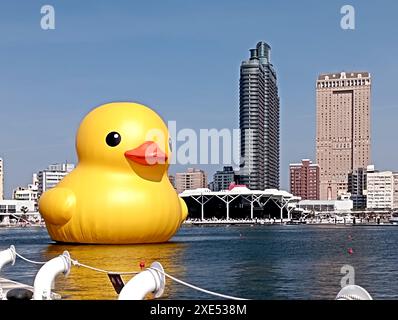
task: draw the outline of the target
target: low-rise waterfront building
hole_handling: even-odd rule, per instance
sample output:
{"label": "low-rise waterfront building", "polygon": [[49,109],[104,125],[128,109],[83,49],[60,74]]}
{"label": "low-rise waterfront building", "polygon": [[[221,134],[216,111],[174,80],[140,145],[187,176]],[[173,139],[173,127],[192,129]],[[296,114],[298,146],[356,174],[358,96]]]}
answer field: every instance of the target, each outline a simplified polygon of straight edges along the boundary
{"label": "low-rise waterfront building", "polygon": [[0,226],[8,226],[14,223],[23,222],[21,223],[39,222],[41,219],[40,215],[36,207],[36,201],[24,200],[0,200]]}
{"label": "low-rise waterfront building", "polygon": [[15,215],[26,214],[38,214],[35,207],[35,201],[23,200],[0,200],[0,215],[4,216],[7,215],[12,215],[17,214]]}
{"label": "low-rise waterfront building", "polygon": [[303,209],[309,212],[318,213],[324,212],[328,212],[336,214],[343,214],[350,213],[353,208],[353,202],[350,198],[349,194],[345,195],[342,195],[339,199],[335,200],[303,200],[299,201],[298,206],[299,209]]}
{"label": "low-rise waterfront building", "polygon": [[258,190],[251,190],[243,185],[231,185],[228,190],[218,191],[212,191],[207,188],[200,188],[193,190],[187,190],[180,194],[186,203],[188,208],[189,214],[188,218],[193,220],[197,219],[202,220],[208,219],[217,220],[243,219],[247,220],[262,219],[278,219],[279,222],[290,220],[292,212],[295,209],[300,198],[293,195],[283,190],[272,189]]}

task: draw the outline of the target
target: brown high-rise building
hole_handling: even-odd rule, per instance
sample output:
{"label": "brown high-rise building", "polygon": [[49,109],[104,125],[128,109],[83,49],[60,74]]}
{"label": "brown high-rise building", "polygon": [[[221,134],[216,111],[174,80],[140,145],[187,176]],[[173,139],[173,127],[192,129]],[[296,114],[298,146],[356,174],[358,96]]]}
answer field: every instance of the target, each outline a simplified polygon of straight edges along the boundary
{"label": "brown high-rise building", "polygon": [[348,174],[358,168],[363,168],[370,164],[370,131],[371,77],[368,72],[343,72],[332,74],[321,74],[318,78],[316,85],[317,115],[316,144],[317,162],[320,167],[320,196],[321,200],[330,199],[335,199],[340,195],[347,192],[348,182]]}
{"label": "brown high-rise building", "polygon": [[320,198],[319,190],[320,182],[320,169],[318,165],[313,163],[308,159],[303,159],[301,164],[290,164],[290,191],[294,196],[298,196],[305,200],[319,200]]}

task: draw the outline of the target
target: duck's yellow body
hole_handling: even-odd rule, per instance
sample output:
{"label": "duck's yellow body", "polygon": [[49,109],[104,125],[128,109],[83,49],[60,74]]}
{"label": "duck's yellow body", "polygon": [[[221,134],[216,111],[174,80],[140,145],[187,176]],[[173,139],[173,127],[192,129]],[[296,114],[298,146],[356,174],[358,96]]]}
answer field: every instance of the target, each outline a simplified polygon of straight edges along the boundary
{"label": "duck's yellow body", "polygon": [[145,106],[133,103],[111,103],[97,108],[90,112],[81,123],[76,140],[77,151],[79,160],[77,167],[56,186],[43,194],[39,202],[39,210],[45,220],[48,231],[53,240],[61,242],[115,244],[155,243],[168,241],[176,232],[187,216],[187,208],[183,200],[179,198],[168,178],[167,170],[171,152],[167,127],[159,116],[153,111]]}

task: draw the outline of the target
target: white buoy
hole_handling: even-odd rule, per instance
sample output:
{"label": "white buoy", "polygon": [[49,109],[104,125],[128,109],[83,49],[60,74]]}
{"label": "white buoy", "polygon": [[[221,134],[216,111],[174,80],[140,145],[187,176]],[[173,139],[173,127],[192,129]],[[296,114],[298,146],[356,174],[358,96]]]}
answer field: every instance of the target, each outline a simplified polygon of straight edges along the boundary
{"label": "white buoy", "polygon": [[61,255],[52,259],[43,265],[37,274],[34,283],[34,289],[33,300],[47,300],[51,299],[51,290],[53,289],[56,276],[62,273],[66,276],[68,275],[70,270],[71,264],[70,256],[67,250]]}
{"label": "white buoy", "polygon": [[165,279],[164,270],[162,266],[159,262],[155,262],[151,264],[151,268],[141,272],[135,276],[124,286],[119,295],[118,300],[143,300],[147,294],[152,293],[154,294],[155,298],[161,297],[164,291],[165,285]]}

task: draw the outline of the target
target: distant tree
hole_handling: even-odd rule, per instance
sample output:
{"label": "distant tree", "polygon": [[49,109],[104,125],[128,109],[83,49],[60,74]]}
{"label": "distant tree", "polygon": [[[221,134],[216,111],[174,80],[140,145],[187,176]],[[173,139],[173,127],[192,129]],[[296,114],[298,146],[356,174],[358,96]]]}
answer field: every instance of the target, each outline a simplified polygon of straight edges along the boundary
{"label": "distant tree", "polygon": [[26,206],[22,206],[21,209],[20,209],[23,214],[21,215],[21,219],[27,221],[28,218],[26,214],[29,210]]}

